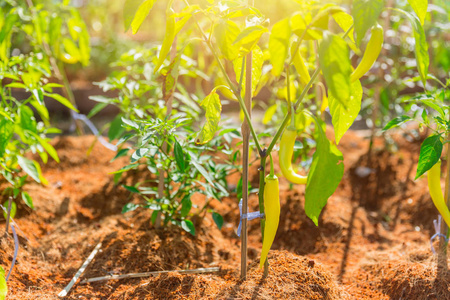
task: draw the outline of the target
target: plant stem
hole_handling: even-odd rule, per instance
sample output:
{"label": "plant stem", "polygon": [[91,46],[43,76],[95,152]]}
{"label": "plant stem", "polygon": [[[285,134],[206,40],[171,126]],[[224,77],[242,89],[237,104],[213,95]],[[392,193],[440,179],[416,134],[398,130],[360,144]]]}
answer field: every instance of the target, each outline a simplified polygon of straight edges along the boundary
{"label": "plant stem", "polygon": [[[264,199],[265,176],[265,170],[266,160],[267,156],[265,156],[260,158],[259,179],[259,189],[258,193],[259,207],[260,214],[265,214]],[[260,224],[262,237],[262,242],[264,238],[265,224],[265,218],[261,218],[260,220]],[[268,260],[266,260],[264,266],[264,276],[268,276]]]}

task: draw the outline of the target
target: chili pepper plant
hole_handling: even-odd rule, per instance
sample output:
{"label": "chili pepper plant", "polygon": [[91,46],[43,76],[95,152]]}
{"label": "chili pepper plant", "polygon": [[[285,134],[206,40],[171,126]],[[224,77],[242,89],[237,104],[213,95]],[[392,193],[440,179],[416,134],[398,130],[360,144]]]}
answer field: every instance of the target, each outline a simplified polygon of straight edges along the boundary
{"label": "chili pepper plant", "polygon": [[[274,22],[266,18],[258,8],[258,1],[210,1],[192,4],[187,0],[172,0],[167,3],[166,16],[166,31],[153,72],[167,74],[167,69],[177,64],[178,57],[188,50],[193,59],[204,59],[205,52],[209,56],[215,73],[220,73],[220,78],[201,102],[206,120],[197,136],[196,143],[205,144],[212,140],[219,128],[223,96],[237,101],[245,117],[242,130],[244,144],[243,161],[243,188],[248,180],[245,170],[248,164],[248,135],[252,138],[252,148],[256,150],[260,162],[259,201],[260,214],[264,214],[267,208],[279,207],[278,185],[272,172],[266,178],[266,163],[271,153],[277,150],[277,145],[281,136],[279,158],[283,175],[296,184],[306,184],[305,201],[305,212],[315,224],[319,225],[319,215],[341,180],[344,171],[343,156],[337,147],[342,137],[354,121],[360,111],[363,91],[359,78],[369,71],[381,49],[383,41],[383,30],[377,22],[383,10],[387,10],[382,0],[354,0],[351,9],[333,4],[321,4],[317,2],[298,2],[298,10],[287,12],[283,19]],[[287,99],[281,104],[286,112],[271,138],[257,133],[251,118],[252,98],[256,97],[261,88],[271,83],[280,87],[280,95]],[[312,133],[316,146],[308,176],[299,176],[292,166],[292,149],[297,135],[306,128],[296,128],[296,119],[305,115],[311,119]],[[414,31],[417,65],[422,82],[426,80],[429,61],[426,42],[422,26],[426,10],[422,9],[426,1],[410,1],[413,12],[395,10],[411,22]],[[155,1],[127,1],[126,24],[135,34],[151,10]],[[279,216],[278,209],[273,209],[261,221],[264,256],[269,246],[267,240],[272,241]],[[320,116],[323,112],[322,106],[328,106],[335,135],[333,142],[325,134],[326,125]],[[246,220],[243,219],[243,260],[241,275],[246,277]],[[327,92],[321,98],[311,101],[310,88],[316,85]],[[363,53],[362,58],[354,71],[350,59],[350,51]],[[243,197],[243,214],[247,212],[246,200],[248,193],[244,188]],[[268,274],[268,260],[262,256],[261,263]]]}
{"label": "chili pepper plant", "polygon": [[[47,180],[43,177],[38,161],[27,158],[26,154],[30,152],[38,154],[44,164],[50,157],[59,162],[58,155],[53,147],[48,141],[47,135],[59,133],[58,129],[51,127],[49,113],[43,98],[51,98],[59,102],[69,109],[76,110],[73,98],[64,73],[64,63],[70,61],[70,63],[81,62],[86,65],[89,61],[89,36],[78,11],[64,3],[57,4],[39,3],[35,6],[31,0],[23,2],[7,1],[0,4],[0,96],[1,100],[0,109],[0,174],[10,185],[1,192],[6,197],[11,196],[15,199],[22,199],[27,206],[33,209],[33,201],[29,194],[23,189],[28,177],[39,183],[46,184]],[[18,99],[16,95],[19,90],[25,91],[25,99]],[[66,93],[67,97],[62,96],[54,89],[62,89]],[[15,201],[12,205],[12,212],[16,211]]]}
{"label": "chili pepper plant", "polygon": [[[119,96],[112,98],[96,96],[90,98],[98,103],[88,116],[92,117],[109,104],[118,107],[120,112],[109,125],[108,134],[110,140],[117,140],[119,148],[115,159],[126,155],[130,156],[130,163],[115,172],[115,181],[131,192],[137,194],[144,201],[140,203],[129,203],[122,209],[124,213],[143,207],[153,210],[152,223],[158,223],[158,216],[162,215],[162,227],[174,223],[195,236],[195,227],[192,220],[194,216],[191,211],[193,205],[191,198],[196,192],[205,195],[205,201],[196,214],[203,217],[207,212],[212,213],[213,218],[220,229],[223,223],[223,217],[209,207],[209,202],[215,199],[219,200],[228,195],[226,176],[236,168],[237,152],[232,150],[231,143],[234,138],[239,138],[239,133],[231,128],[223,128],[219,137],[215,138],[206,145],[197,145],[195,141],[197,133],[194,124],[201,111],[189,92],[179,83],[175,92],[174,85],[168,85],[169,77],[185,81],[190,79],[199,77],[208,80],[207,76],[198,70],[195,62],[184,56],[179,55],[176,62],[177,68],[168,67],[160,74],[153,74],[154,68],[157,58],[157,47],[150,47],[149,49],[131,50],[122,55],[121,59],[113,64],[115,71],[104,81],[98,84],[105,91],[117,91]],[[127,178],[121,178],[125,172],[142,171],[143,167],[153,175],[149,178],[141,179],[131,185],[124,183]],[[168,112],[166,101],[172,96],[172,111]],[[162,179],[163,193],[159,193],[160,180]],[[222,153],[222,158],[218,158],[217,152]],[[200,179],[205,177],[206,183]]]}
{"label": "chili pepper plant", "polygon": [[[397,117],[392,120],[385,126],[384,130],[388,130],[399,126],[410,121],[415,121],[419,123],[419,129],[427,128],[431,134],[422,142],[419,157],[415,179],[417,179],[427,172],[429,192],[432,200],[439,213],[443,217],[443,221],[440,231],[440,239],[438,257],[438,272],[444,270],[448,270],[447,257],[448,240],[450,233],[448,229],[450,225],[450,213],[449,209],[450,203],[449,189],[450,171],[450,107],[447,102],[450,97],[450,92],[448,88],[450,84],[450,78],[445,83],[434,76],[428,75],[429,82],[434,82],[438,86],[427,85],[426,91],[413,97],[402,97],[402,102],[411,104],[415,106],[410,115],[404,115]],[[442,191],[440,182],[441,174],[441,159],[445,143],[447,146],[446,161],[447,165],[445,179],[445,197]]]}

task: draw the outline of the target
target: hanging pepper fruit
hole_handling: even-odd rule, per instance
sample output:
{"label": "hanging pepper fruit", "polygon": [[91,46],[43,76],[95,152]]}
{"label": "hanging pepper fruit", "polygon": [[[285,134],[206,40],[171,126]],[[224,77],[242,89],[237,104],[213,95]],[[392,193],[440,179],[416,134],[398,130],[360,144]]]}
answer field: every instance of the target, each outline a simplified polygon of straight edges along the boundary
{"label": "hanging pepper fruit", "polygon": [[356,81],[369,71],[372,66],[375,62],[379,55],[381,51],[383,43],[383,29],[378,23],[372,27],[371,32],[371,36],[364,53],[362,58],[359,64],[356,69],[352,72],[350,80],[352,82]]}
{"label": "hanging pepper fruit", "polygon": [[279,156],[279,162],[282,173],[287,180],[293,183],[300,184],[306,184],[307,180],[307,176],[300,175],[295,172],[292,166],[292,159],[297,132],[296,129],[291,126],[285,130],[281,139],[280,145]]}
{"label": "hanging pepper fruit", "polygon": [[262,250],[260,260],[260,268],[263,268],[268,254],[273,242],[278,228],[280,215],[279,183],[277,177],[274,173],[273,162],[271,154],[270,156],[271,170],[269,174],[265,177],[264,196],[265,222]]}
{"label": "hanging pepper fruit", "polygon": [[440,183],[441,169],[441,161],[437,162],[428,172],[428,186],[430,195],[434,204],[438,210],[444,220],[449,227],[450,225],[450,212],[445,202]]}

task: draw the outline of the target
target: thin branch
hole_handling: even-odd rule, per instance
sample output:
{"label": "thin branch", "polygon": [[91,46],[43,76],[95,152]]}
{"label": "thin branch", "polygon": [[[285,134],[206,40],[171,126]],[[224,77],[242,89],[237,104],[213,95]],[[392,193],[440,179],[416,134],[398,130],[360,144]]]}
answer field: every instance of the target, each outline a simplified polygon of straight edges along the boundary
{"label": "thin branch", "polygon": [[80,282],[82,284],[93,282],[105,281],[123,279],[136,278],[140,278],[153,276],[157,276],[161,274],[174,273],[172,272],[183,274],[192,274],[211,273],[220,271],[220,267],[214,267],[210,268],[204,268],[189,270],[182,270],[162,271],[158,271],[139,273],[132,273],[120,275],[111,275],[86,279]]}
{"label": "thin branch", "polygon": [[100,249],[102,245],[103,244],[99,243],[97,245],[83,264],[69,283],[58,295],[60,297],[65,297],[70,291],[73,286],[82,274],[93,259]]}

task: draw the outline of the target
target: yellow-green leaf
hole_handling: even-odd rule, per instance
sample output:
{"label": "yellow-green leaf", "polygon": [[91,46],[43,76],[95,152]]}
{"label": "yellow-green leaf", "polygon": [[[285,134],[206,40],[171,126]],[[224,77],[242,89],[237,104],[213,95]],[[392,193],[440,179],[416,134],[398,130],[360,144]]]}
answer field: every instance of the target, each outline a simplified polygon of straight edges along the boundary
{"label": "yellow-green leaf", "polygon": [[349,50],[346,42],[338,35],[326,33],[319,49],[319,60],[330,94],[335,98],[342,103],[349,99],[350,95],[350,75],[352,71],[349,56]]}
{"label": "yellow-green leaf", "polygon": [[[252,95],[255,96],[254,94],[257,88],[262,72],[262,68],[264,61],[264,56],[262,50],[256,45],[252,53],[252,72],[251,76],[252,80]],[[243,56],[233,60],[233,65],[236,76],[236,82],[240,83],[239,82],[242,68],[242,64]],[[246,74],[247,70],[245,70],[243,76],[241,94],[243,98],[245,94],[246,80]]]}
{"label": "yellow-green leaf", "polygon": [[156,0],[145,0],[139,7],[137,10],[131,23],[131,26],[133,34],[136,34],[138,31],[143,22],[150,12]]}
{"label": "yellow-green leaf", "polygon": [[217,43],[221,52],[225,58],[231,61],[235,59],[239,53],[239,47],[233,44],[240,32],[239,28],[237,24],[231,21],[226,21],[222,20],[219,24],[216,25],[215,30],[215,35]]}
{"label": "yellow-green leaf", "polygon": [[424,23],[427,11],[428,4],[428,0],[408,0],[409,3],[419,18],[421,25],[425,24]]}
{"label": "yellow-green leaf", "polygon": [[353,123],[360,111],[361,107],[361,103],[363,91],[360,81],[357,80],[351,84],[351,93],[348,99],[346,99],[342,102],[337,100],[331,93],[328,100],[330,111],[332,118],[332,123],[334,128],[335,134],[336,144],[338,144],[340,140]]}
{"label": "yellow-green leaf", "polygon": [[220,121],[222,106],[221,102],[217,94],[215,88],[200,104],[206,111],[206,121],[201,130],[197,136],[197,144],[204,144],[211,140],[214,136],[218,128],[218,125]]}
{"label": "yellow-green leaf", "polygon": [[291,34],[291,29],[290,25],[289,18],[285,18],[274,25],[271,31],[269,41],[270,62],[272,63],[272,74],[275,76],[279,76],[282,72],[284,68],[285,61],[288,55],[288,51],[290,43],[289,42]]}

